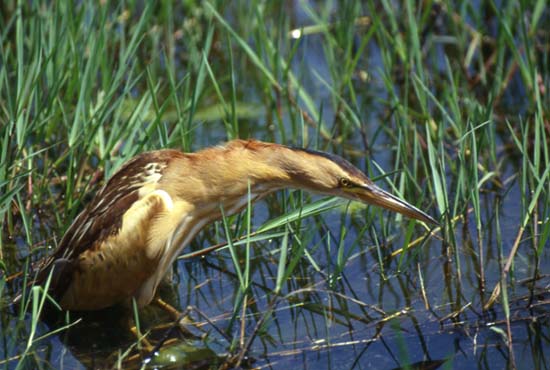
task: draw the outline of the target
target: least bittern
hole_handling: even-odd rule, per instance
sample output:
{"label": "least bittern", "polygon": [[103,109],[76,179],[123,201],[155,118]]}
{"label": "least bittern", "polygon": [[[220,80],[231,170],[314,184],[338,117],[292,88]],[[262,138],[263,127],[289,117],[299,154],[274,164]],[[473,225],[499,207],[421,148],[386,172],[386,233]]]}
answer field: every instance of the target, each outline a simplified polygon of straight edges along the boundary
{"label": "least bittern", "polygon": [[234,140],[225,145],[205,149],[195,153],[184,153],[174,150],[160,150],[140,154],[129,161],[113,175],[87,206],[76,218],[65,234],[56,250],[39,272],[38,279],[44,281],[51,272],[50,289],[65,310],[92,310],[104,308],[134,297],[140,306],[148,304],[154,297],[157,287],[180,252],[204,226],[221,217],[221,208],[228,216],[245,208],[250,195],[253,202],[274,191],[285,188],[298,188],[318,193],[337,196],[383,207],[427,223],[437,223],[434,219],[422,211],[376,186],[366,175],[341,157],[321,152],[256,141]]}

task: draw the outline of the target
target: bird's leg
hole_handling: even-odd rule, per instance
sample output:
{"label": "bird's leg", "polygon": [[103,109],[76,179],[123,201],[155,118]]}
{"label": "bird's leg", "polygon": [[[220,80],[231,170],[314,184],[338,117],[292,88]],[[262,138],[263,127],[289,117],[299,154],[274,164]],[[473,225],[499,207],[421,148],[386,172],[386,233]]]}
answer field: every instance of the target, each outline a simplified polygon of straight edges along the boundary
{"label": "bird's leg", "polygon": [[159,297],[155,297],[152,303],[166,312],[174,321],[178,322],[185,318],[186,316],[181,312],[171,305],[163,300],[163,299]]}
{"label": "bird's leg", "polygon": [[129,329],[136,338],[138,342],[138,349],[143,352],[150,353],[153,351],[154,347],[148,339],[146,338],[147,334],[141,334],[138,330],[136,325],[131,325]]}
{"label": "bird's leg", "polygon": [[[162,324],[146,329],[146,333],[142,333],[141,325],[138,325],[141,321],[138,315],[137,306],[135,300],[131,303],[134,308],[134,318],[128,317],[127,321],[129,330],[135,337],[137,346],[138,353],[133,354],[126,360],[130,363],[140,361],[149,360],[157,354],[163,346],[167,345],[174,340],[178,340],[174,336],[175,330],[179,330],[182,335],[188,339],[195,336],[183,326],[183,322],[188,316],[189,309],[181,313],[171,305],[160,298],[155,298],[151,303],[160,308],[174,321],[170,323]],[[153,339],[153,344],[147,337],[159,338],[155,333],[161,333],[160,339]],[[151,315],[143,312],[146,316],[145,322],[151,320]]]}
{"label": "bird's leg", "polygon": [[155,297],[152,303],[161,309],[169,315],[172,319],[174,323],[178,326],[181,333],[186,337],[197,337],[187,329],[185,327],[186,324],[193,324],[192,320],[189,317],[189,308],[181,312],[171,305],[159,297]]}
{"label": "bird's leg", "polygon": [[142,332],[142,327],[139,313],[135,299],[129,302],[129,308],[133,311],[133,315],[130,315],[127,319],[127,323],[129,330],[135,337],[137,341],[137,347],[140,352],[150,352],[154,347],[151,342],[146,338],[150,331]]}
{"label": "bird's leg", "polygon": [[209,318],[208,316],[196,307],[192,306],[189,306],[182,312],[179,311],[172,306],[161,299],[157,297],[151,302],[156,305],[162,309],[170,315],[174,319],[174,323],[179,327],[183,334],[189,337],[199,337],[192,333],[183,326],[185,324],[190,324],[199,331],[203,333],[203,338],[208,332],[192,320],[189,318],[189,313],[193,311],[198,314],[201,318],[213,328],[229,342],[231,342],[231,338],[213,322]]}

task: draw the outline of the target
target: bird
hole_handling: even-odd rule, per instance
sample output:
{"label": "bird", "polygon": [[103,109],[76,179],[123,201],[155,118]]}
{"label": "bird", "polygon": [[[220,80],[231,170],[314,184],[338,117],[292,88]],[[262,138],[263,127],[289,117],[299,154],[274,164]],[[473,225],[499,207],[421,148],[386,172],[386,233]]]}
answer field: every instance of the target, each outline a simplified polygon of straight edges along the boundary
{"label": "bird", "polygon": [[250,198],[252,202],[280,189],[295,188],[321,194],[340,197],[382,207],[428,224],[438,224],[434,218],[412,205],[375,185],[364,173],[342,157],[324,152],[253,140],[238,139],[189,154],[169,148],[139,154],[122,165],[96,194],[68,228],[54,252],[44,261],[37,274],[37,281],[43,284],[47,281],[50,292],[64,310],[86,311],[103,309],[134,298],[140,308],[153,301],[159,285],[180,253],[205,226],[225,215],[236,214],[247,206]]}

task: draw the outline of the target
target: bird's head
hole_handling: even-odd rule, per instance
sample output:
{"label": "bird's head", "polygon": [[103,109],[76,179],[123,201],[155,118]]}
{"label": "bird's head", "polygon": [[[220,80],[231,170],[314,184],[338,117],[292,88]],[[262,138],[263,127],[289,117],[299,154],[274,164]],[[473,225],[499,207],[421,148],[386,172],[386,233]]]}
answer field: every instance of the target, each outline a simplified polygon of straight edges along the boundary
{"label": "bird's head", "polygon": [[437,224],[436,220],[422,211],[410,204],[375,185],[365,174],[343,158],[332,154],[311,150],[288,148],[293,154],[283,158],[282,166],[290,177],[291,184],[296,187],[319,193],[337,196],[378,206],[400,213],[408,217],[432,224]]}

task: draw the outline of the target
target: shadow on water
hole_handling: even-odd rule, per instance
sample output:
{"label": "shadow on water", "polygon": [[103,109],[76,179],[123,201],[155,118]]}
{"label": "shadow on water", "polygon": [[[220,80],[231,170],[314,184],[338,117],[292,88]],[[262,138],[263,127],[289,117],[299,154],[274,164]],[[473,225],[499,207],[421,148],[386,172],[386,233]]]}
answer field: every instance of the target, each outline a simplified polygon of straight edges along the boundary
{"label": "shadow on water", "polygon": [[[137,311],[138,332],[135,313],[130,304],[122,304],[96,311],[69,312],[61,311],[54,305],[46,303],[41,311],[38,333],[44,333],[45,337],[41,341],[36,352],[45,355],[53,365],[54,361],[61,361],[69,368],[79,368],[100,369],[121,366],[126,369],[137,369],[145,367],[166,369],[170,368],[207,369],[222,363],[225,359],[209,348],[203,331],[186,329],[194,327],[184,319],[181,325],[157,305],[151,305]],[[3,320],[17,321],[18,305],[13,305],[3,312]],[[161,296],[165,299],[174,298],[167,286],[161,286]],[[4,344],[10,346],[9,331],[3,331]],[[28,366],[34,367],[32,360]],[[48,335],[52,332],[58,334]]]}

